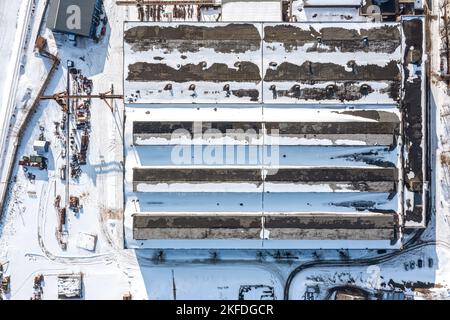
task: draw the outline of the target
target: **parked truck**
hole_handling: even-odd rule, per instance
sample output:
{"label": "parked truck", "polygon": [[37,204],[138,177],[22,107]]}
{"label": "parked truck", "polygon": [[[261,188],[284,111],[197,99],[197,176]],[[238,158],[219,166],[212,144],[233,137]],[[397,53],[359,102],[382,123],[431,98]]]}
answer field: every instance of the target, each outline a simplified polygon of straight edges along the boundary
{"label": "parked truck", "polygon": [[60,167],[60,179],[64,181],[66,180],[66,165],[64,165]]}
{"label": "parked truck", "polygon": [[40,169],[41,170],[47,169],[47,160],[45,157],[39,156],[23,156],[21,160],[19,161],[19,165],[25,167],[35,167]]}

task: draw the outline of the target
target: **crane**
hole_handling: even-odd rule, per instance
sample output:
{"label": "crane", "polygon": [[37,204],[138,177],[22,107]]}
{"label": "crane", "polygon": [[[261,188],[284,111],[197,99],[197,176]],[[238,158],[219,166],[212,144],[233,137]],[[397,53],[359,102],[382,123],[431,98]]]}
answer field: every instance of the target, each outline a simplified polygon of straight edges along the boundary
{"label": "crane", "polygon": [[39,97],[42,100],[54,100],[63,107],[66,103],[67,99],[100,99],[104,101],[108,106],[113,113],[113,105],[112,100],[117,99],[123,99],[123,95],[114,94],[114,88],[112,84],[110,91],[104,93],[92,94],[86,95],[88,94],[67,94],[67,92],[61,92],[48,96],[44,95]]}

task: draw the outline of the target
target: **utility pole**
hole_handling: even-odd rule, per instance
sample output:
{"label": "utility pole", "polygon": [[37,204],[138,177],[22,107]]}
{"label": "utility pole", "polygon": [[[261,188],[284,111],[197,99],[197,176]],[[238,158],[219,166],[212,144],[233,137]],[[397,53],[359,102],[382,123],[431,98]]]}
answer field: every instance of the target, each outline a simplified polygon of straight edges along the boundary
{"label": "utility pole", "polygon": [[[115,99],[123,99],[123,95],[120,95],[114,94],[114,90],[111,86],[111,90],[105,93],[94,94],[86,95],[81,95],[73,94],[73,95],[67,92],[62,92],[49,96],[40,96],[39,98],[42,100],[51,100],[60,101],[63,99],[100,99],[104,101],[108,106],[111,110],[113,113],[113,107],[112,100]],[[67,104],[68,102],[70,100],[67,100]]]}
{"label": "utility pole", "polygon": [[65,187],[66,195],[66,212],[69,212],[70,202],[70,185],[70,140],[70,107],[71,98],[70,100],[71,84],[71,79],[70,68],[67,68],[67,78],[66,93],[67,91],[66,100],[66,146],[65,144],[66,152],[66,180],[65,178],[66,183]]}
{"label": "utility pole", "polygon": [[174,271],[172,268],[172,277],[173,293],[173,297],[175,301],[176,299],[176,287],[174,275]]}

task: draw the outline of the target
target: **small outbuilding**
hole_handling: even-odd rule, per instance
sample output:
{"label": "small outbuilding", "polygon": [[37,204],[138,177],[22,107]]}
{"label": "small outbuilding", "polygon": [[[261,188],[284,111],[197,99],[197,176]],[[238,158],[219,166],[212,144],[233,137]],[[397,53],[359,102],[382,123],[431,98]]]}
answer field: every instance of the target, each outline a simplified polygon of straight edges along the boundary
{"label": "small outbuilding", "polygon": [[57,279],[58,297],[60,299],[78,299],[82,298],[82,273],[77,273],[75,274],[62,274],[58,275]]}
{"label": "small outbuilding", "polygon": [[97,235],[80,232],[78,235],[77,243],[77,247],[86,250],[94,252],[95,250],[97,239]]}
{"label": "small outbuilding", "polygon": [[282,4],[281,0],[222,0],[222,22],[232,22],[236,21],[241,22],[282,22]]}
{"label": "small outbuilding", "polygon": [[36,140],[33,145],[33,150],[39,155],[41,155],[48,152],[49,146],[49,142],[47,141]]}

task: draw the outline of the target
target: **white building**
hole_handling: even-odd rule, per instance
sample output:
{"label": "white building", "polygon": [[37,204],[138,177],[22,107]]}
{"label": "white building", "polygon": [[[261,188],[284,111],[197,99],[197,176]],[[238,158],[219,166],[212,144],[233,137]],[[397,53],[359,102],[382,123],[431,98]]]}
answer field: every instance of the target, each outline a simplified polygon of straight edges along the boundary
{"label": "white building", "polygon": [[241,22],[282,22],[282,5],[281,0],[222,0],[222,22],[234,22],[236,21]]}

